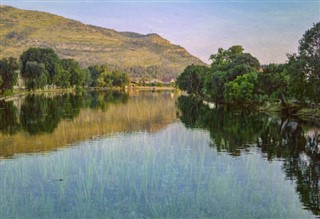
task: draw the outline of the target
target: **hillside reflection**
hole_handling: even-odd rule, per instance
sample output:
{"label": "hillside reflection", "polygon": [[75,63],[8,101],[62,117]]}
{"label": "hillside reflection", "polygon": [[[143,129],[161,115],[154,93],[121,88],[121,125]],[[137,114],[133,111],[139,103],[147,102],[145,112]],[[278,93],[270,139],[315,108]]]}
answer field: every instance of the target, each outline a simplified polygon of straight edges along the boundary
{"label": "hillside reflection", "polygon": [[233,156],[239,156],[254,147],[260,148],[264,155],[268,160],[279,159],[283,160],[283,169],[287,178],[296,182],[296,189],[299,195],[301,201],[306,208],[312,211],[314,215],[320,216],[320,192],[319,188],[320,184],[320,143],[317,134],[320,130],[319,125],[308,123],[291,118],[275,118],[256,112],[233,112],[208,106],[197,100],[190,97],[180,96],[177,103],[179,109],[180,119],[187,127],[194,128],[200,128],[208,130],[212,141],[211,146],[220,151],[226,152]]}
{"label": "hillside reflection", "polygon": [[81,94],[67,94],[51,96],[37,95],[31,95],[24,98],[8,102],[0,101],[0,158],[10,158],[16,154],[23,153],[48,152],[70,144],[89,139],[102,135],[111,134],[119,132],[146,131],[153,132],[163,128],[175,120],[175,95],[168,92],[141,92],[135,93],[111,92],[92,92]]}

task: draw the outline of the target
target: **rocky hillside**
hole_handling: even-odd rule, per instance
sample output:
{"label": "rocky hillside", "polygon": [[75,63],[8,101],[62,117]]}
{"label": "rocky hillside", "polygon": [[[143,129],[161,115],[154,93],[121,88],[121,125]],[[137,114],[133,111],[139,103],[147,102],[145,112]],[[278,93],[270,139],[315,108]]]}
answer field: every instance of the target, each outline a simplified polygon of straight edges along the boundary
{"label": "rocky hillside", "polygon": [[176,76],[183,71],[186,66],[192,64],[204,64],[202,61],[188,53],[184,48],[172,44],[167,40],[156,34],[150,34],[144,35],[131,32],[118,32],[114,30],[90,25],[86,25],[80,22],[51,14],[37,11],[22,10],[6,6],[0,6],[0,52],[1,58],[11,56],[18,57],[22,52],[30,47],[51,47],[63,58],[71,58],[80,62],[84,67],[93,64],[106,64],[129,71],[132,77],[144,77],[161,78],[171,76]]}

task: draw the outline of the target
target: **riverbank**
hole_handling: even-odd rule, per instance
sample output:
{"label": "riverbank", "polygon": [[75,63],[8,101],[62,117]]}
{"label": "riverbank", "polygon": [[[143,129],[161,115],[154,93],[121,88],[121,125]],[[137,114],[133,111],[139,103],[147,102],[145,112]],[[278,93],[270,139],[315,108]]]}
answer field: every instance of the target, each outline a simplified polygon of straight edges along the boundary
{"label": "riverbank", "polygon": [[0,96],[0,101],[2,100],[9,101],[17,98],[23,96],[30,94],[53,94],[70,93],[80,91],[106,91],[110,90],[117,91],[138,90],[147,91],[171,91],[176,90],[176,88],[167,86],[166,87],[152,86],[137,86],[133,87],[128,87],[124,88],[118,87],[110,87],[112,88],[104,87],[97,87],[77,88],[65,88],[45,89],[39,89],[34,91],[30,91],[22,89],[17,89],[13,91],[10,95],[2,96]]}
{"label": "riverbank", "polygon": [[157,91],[163,91],[176,90],[176,88],[175,87],[167,86],[136,86],[134,87],[129,87],[128,89],[138,90],[142,90]]}
{"label": "riverbank", "polygon": [[[291,109],[283,109],[280,103],[276,103],[274,102],[272,103],[267,103],[262,106],[261,106],[256,109],[260,112],[265,113],[269,115],[275,115],[284,114],[295,117],[299,118],[305,121],[315,121],[320,123],[320,107],[309,108],[300,106],[295,104],[290,104],[287,106]],[[215,103],[208,101],[202,99],[204,98],[199,98],[203,103],[203,104],[208,106],[211,110],[212,109],[216,107]]]}
{"label": "riverbank", "polygon": [[74,88],[57,88],[55,89],[42,89],[31,91],[26,90],[22,89],[16,90],[13,91],[12,94],[4,96],[0,96],[0,100],[10,101],[11,100],[19,97],[28,95],[29,94],[48,94],[52,93],[56,94],[65,93],[75,92],[77,90]]}
{"label": "riverbank", "polygon": [[[302,119],[302,120],[315,121],[320,122],[320,107],[316,107],[310,108],[306,107],[302,107],[295,104],[288,105],[293,109],[289,114],[293,116],[295,116]],[[283,110],[280,103],[269,103],[263,107],[260,107],[259,110],[263,112],[272,113],[281,113]]]}

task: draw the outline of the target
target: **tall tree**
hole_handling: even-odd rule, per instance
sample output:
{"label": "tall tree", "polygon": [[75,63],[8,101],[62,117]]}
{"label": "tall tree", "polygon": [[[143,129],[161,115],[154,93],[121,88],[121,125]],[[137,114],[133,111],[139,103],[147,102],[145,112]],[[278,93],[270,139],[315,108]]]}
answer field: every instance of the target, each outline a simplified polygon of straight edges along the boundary
{"label": "tall tree", "polygon": [[70,85],[75,86],[81,86],[83,83],[85,78],[84,77],[84,73],[79,65],[79,63],[71,59],[62,59],[61,62],[63,69],[69,73],[70,75]]}
{"label": "tall tree", "polygon": [[280,100],[283,106],[285,106],[287,101],[286,100],[289,94],[288,87],[290,77],[287,70],[284,69],[288,68],[286,64],[275,64],[271,63],[273,64],[265,65],[263,68],[263,72],[262,72],[258,74],[258,80],[259,94],[264,95],[264,99],[267,99],[273,101]]}
{"label": "tall tree", "polygon": [[224,48],[219,48],[217,54],[214,54],[210,56],[210,60],[212,61],[212,68],[213,66],[217,66],[221,67],[227,64],[229,64],[236,59],[239,55],[243,54],[244,49],[243,48],[243,47],[239,45],[235,45],[226,50],[222,49]]}
{"label": "tall tree", "polygon": [[129,83],[129,77],[128,73],[122,72],[118,70],[114,70],[113,72],[112,70],[112,78],[113,82],[112,85],[118,87],[123,87]]}
{"label": "tall tree", "polygon": [[92,80],[91,86],[95,87],[99,85],[99,81],[98,80],[100,76],[105,70],[103,67],[104,66],[94,65],[93,66],[89,66],[88,68],[90,72],[91,78],[91,82]]}
{"label": "tall tree", "polygon": [[27,62],[26,65],[25,71],[23,75],[27,89],[32,90],[34,90],[39,88],[43,88],[47,83],[48,72],[46,71],[45,66],[43,63],[31,62]]}
{"label": "tall tree", "polygon": [[204,66],[191,65],[186,67],[182,74],[177,78],[177,85],[181,90],[185,90],[186,91],[190,94],[195,94],[198,96],[203,96],[204,82],[205,76],[208,69],[208,68]]}
{"label": "tall tree", "polygon": [[[6,90],[11,90],[16,83],[17,83],[18,75],[19,63],[18,65],[17,59],[11,57],[9,58],[4,58],[0,60],[0,89],[3,93]],[[2,80],[2,84],[1,82]]]}
{"label": "tall tree", "polygon": [[[228,92],[231,90],[231,84],[236,88],[239,84],[243,85],[245,83],[240,83],[239,79],[236,83],[230,83],[229,82],[235,80],[239,77],[243,80],[249,81],[249,78],[245,77],[241,77],[242,76],[249,73],[257,72],[260,68],[260,64],[257,58],[248,53],[243,53],[244,49],[241,46],[237,45],[233,46],[226,50],[220,48],[217,54],[214,54],[210,57],[212,61],[211,68],[208,72],[206,76],[204,85],[205,87],[204,91],[205,91],[207,97],[217,103],[224,103],[226,99],[226,88],[225,86],[228,82],[229,86]],[[240,96],[234,95],[233,98],[228,98],[228,101],[235,101],[238,96],[240,102]],[[233,94],[236,89],[232,90]],[[241,98],[244,99],[249,99],[247,98]]]}
{"label": "tall tree", "polygon": [[53,49],[47,48],[30,48],[26,51],[24,51],[20,57],[21,65],[21,74],[23,77],[26,72],[27,62],[35,62],[44,64],[45,68],[45,69],[48,73],[48,84],[55,84],[60,81],[56,81],[61,78],[55,75],[59,75],[63,69],[59,58],[57,54],[55,53]]}
{"label": "tall tree", "polygon": [[320,90],[320,22],[319,22],[315,24],[314,23],[313,27],[305,32],[302,38],[299,42],[299,54],[297,59],[302,67],[303,72],[302,72],[308,82],[308,87],[313,89],[309,91],[309,95],[310,95],[312,100],[320,103],[320,94],[319,96]]}

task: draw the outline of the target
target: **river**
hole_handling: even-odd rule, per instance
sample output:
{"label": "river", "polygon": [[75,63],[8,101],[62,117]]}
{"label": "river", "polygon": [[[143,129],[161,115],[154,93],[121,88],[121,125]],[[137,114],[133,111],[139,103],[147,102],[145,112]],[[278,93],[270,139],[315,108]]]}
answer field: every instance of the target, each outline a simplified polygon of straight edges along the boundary
{"label": "river", "polygon": [[302,121],[296,118],[282,118],[276,115],[268,115],[257,112],[226,111],[172,92],[162,92],[132,91],[128,93],[110,92],[95,92],[80,94],[52,94],[28,96],[15,99],[11,101],[0,101],[0,218],[318,218],[320,214],[320,159],[319,142],[316,138],[320,126],[316,123]]}

